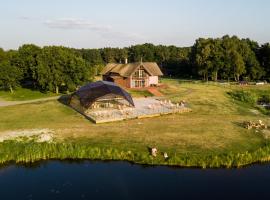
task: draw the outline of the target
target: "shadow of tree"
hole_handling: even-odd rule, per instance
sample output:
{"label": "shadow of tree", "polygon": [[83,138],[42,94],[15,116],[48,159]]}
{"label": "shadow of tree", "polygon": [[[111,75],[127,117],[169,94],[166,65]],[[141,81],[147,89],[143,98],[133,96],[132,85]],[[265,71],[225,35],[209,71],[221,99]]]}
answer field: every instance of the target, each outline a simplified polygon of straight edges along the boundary
{"label": "shadow of tree", "polygon": [[244,128],[244,126],[243,122],[233,122],[231,123],[239,127]]}

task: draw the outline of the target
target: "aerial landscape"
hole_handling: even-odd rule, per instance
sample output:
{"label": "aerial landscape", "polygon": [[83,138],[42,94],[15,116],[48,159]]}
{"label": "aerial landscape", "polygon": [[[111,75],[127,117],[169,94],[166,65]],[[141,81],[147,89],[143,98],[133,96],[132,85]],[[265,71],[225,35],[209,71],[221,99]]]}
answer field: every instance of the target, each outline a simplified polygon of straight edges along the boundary
{"label": "aerial landscape", "polygon": [[56,1],[12,0],[2,3],[0,43],[0,189],[1,199],[162,199],[265,199],[269,196],[268,185],[270,178],[270,28],[268,23],[270,4],[267,0],[205,1],[188,0],[152,1],[106,1],[62,0]]}

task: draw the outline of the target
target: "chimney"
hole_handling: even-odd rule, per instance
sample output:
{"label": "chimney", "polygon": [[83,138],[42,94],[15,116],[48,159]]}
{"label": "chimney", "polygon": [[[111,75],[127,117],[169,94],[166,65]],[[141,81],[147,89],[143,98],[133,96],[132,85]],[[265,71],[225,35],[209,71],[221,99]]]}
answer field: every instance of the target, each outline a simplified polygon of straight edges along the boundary
{"label": "chimney", "polygon": [[128,64],[128,60],[129,59],[125,58],[125,64]]}

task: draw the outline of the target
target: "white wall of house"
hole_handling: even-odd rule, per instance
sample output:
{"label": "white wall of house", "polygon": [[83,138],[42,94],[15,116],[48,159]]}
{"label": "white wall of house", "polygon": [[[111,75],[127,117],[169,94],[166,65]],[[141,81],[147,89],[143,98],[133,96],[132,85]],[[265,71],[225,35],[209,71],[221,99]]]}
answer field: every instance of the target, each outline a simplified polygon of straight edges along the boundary
{"label": "white wall of house", "polygon": [[132,77],[131,75],[130,82],[130,88],[134,88],[135,86],[135,82],[132,78]]}
{"label": "white wall of house", "polygon": [[157,85],[159,81],[157,80],[159,80],[158,77],[159,76],[149,76],[149,85],[153,85],[151,84],[156,85]]}

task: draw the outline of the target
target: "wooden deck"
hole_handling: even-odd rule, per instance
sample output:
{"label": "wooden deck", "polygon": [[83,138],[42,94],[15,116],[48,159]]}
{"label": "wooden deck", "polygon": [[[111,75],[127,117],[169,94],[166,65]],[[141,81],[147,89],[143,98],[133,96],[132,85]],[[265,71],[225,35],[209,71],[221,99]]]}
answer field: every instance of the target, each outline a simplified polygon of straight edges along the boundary
{"label": "wooden deck", "polygon": [[97,124],[111,122],[126,120],[133,119],[149,118],[154,117],[176,113],[182,113],[189,112],[192,110],[189,108],[185,106],[187,105],[182,105],[174,104],[168,101],[163,101],[153,98],[134,98],[135,108],[126,108],[119,110],[120,109],[93,110],[89,111],[86,113],[81,113],[83,114],[92,121]]}

